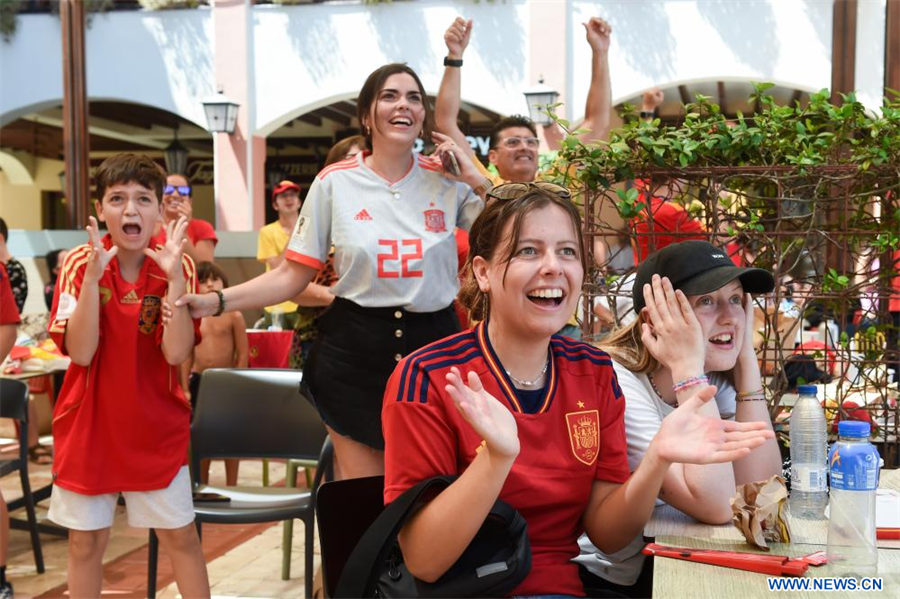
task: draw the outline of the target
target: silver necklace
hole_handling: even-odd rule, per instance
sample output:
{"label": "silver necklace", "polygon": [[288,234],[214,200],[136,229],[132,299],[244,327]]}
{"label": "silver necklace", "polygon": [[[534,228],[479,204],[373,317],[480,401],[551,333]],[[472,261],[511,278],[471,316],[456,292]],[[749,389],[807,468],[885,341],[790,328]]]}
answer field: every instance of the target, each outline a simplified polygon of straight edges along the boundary
{"label": "silver necklace", "polygon": [[508,369],[504,369],[506,373],[515,384],[519,387],[534,387],[539,383],[544,376],[548,368],[549,362],[549,355],[548,358],[540,372],[534,380],[524,380],[514,377]]}

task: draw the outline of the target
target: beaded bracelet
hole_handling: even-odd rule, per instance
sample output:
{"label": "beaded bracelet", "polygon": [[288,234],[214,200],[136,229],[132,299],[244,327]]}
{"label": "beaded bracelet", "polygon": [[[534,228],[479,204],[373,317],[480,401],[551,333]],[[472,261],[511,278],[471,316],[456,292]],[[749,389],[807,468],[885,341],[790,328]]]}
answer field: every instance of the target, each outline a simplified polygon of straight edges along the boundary
{"label": "beaded bracelet", "polygon": [[766,401],[766,397],[762,394],[757,395],[748,395],[740,396],[736,397],[736,402],[741,403],[745,402],[760,401]]}
{"label": "beaded bracelet", "polygon": [[764,388],[760,388],[750,391],[738,392],[736,396],[738,400],[739,399],[747,397],[764,396]]}
{"label": "beaded bracelet", "polygon": [[688,378],[678,382],[673,385],[673,391],[677,393],[691,387],[699,385],[704,385],[710,383],[708,378],[705,374]]}

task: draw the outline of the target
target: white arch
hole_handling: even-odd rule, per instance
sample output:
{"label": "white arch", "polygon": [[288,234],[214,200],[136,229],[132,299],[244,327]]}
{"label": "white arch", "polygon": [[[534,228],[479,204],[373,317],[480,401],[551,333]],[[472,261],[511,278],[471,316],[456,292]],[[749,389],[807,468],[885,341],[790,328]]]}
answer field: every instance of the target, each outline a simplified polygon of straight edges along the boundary
{"label": "white arch", "polygon": [[257,127],[254,135],[268,136],[275,131],[298,117],[318,109],[340,101],[352,100],[358,95],[358,90],[335,94],[304,105],[300,106],[278,116],[261,126]]}
{"label": "white arch", "polygon": [[[805,83],[768,79],[764,81],[740,76],[712,74],[708,76],[661,81],[651,86],[639,86],[635,85],[630,89],[617,89],[618,94],[612,99],[613,107],[625,101],[630,101],[654,86],[664,90],[684,85],[689,88],[699,85],[715,84],[720,81],[728,83],[744,83],[748,84],[765,82],[774,84],[778,88],[793,90],[797,90],[811,94],[821,90],[815,89]],[[733,98],[729,97],[729,101],[733,102],[737,100],[742,101],[747,99],[742,97]],[[680,102],[680,97],[676,98],[667,98],[667,102],[673,100]],[[718,99],[713,95],[713,102],[718,103]]]}
{"label": "white arch", "polygon": [[34,177],[35,157],[27,152],[4,150],[0,149],[0,168],[4,173],[9,183],[13,185],[33,185],[35,182]]}

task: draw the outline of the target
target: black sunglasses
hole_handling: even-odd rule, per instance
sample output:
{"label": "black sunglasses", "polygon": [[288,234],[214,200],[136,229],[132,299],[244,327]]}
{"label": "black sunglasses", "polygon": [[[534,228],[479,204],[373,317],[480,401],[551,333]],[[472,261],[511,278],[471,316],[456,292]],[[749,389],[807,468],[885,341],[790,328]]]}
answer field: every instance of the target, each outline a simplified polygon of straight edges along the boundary
{"label": "black sunglasses", "polygon": [[166,185],[163,190],[164,195],[172,195],[176,191],[182,196],[191,196],[191,186],[187,185]]}
{"label": "black sunglasses", "polygon": [[551,183],[542,181],[521,183],[518,182],[502,184],[494,187],[487,192],[486,196],[489,198],[504,201],[518,199],[530,191],[536,190],[545,191],[563,199],[571,199],[571,192],[565,187]]}

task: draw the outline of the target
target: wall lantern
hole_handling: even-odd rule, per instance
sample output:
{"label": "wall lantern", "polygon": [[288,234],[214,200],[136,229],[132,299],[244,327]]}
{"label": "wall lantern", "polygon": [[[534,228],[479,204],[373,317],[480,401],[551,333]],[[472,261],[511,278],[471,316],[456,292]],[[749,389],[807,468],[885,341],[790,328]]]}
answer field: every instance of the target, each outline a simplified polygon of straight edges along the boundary
{"label": "wall lantern", "polygon": [[523,92],[525,96],[531,120],[538,125],[547,125],[553,121],[546,112],[547,108],[555,104],[560,93],[545,84],[542,76],[537,85],[530,88]]}
{"label": "wall lantern", "polygon": [[188,149],[178,141],[177,134],[177,125],[174,131],[174,140],[164,149],[164,156],[166,169],[169,174],[179,174],[184,175],[186,171],[188,156]]}
{"label": "wall lantern", "polygon": [[230,134],[234,131],[239,104],[225,96],[220,89],[218,93],[203,100],[204,110],[207,118],[208,128],[212,133],[223,132]]}

